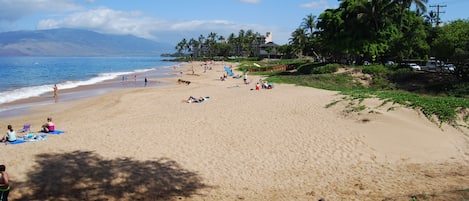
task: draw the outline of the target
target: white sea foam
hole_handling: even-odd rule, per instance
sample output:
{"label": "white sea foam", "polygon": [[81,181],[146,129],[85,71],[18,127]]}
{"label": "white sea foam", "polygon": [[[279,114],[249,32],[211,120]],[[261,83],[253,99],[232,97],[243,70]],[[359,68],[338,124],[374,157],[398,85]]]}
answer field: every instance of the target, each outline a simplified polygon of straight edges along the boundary
{"label": "white sea foam", "polygon": [[[53,84],[49,84],[51,85],[46,85],[26,87],[16,89],[7,91],[0,92],[0,104],[8,103],[19,100],[33,97],[37,97],[44,94],[53,92]],[[155,67],[150,69],[140,69],[133,72],[121,72],[103,73],[99,74],[95,77],[89,78],[91,79],[80,81],[67,81],[62,83],[58,83],[57,86],[60,89],[70,89],[75,88],[81,86],[91,85],[102,82],[108,80],[114,79],[125,75],[137,73],[141,73],[149,71],[155,70]]]}

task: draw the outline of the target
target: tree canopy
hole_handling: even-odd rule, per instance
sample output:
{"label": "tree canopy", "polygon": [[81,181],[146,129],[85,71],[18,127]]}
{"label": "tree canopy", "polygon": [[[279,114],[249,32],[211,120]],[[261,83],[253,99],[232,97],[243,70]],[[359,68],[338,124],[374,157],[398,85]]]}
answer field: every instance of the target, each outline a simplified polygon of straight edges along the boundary
{"label": "tree canopy", "polygon": [[[276,51],[286,58],[312,56],[334,62],[355,61],[359,63],[363,61],[382,62],[390,60],[396,61],[417,60],[423,61],[431,57],[436,57],[441,60],[459,63],[466,65],[469,59],[469,20],[457,20],[440,26],[435,22],[440,21],[433,11],[427,12],[426,4],[429,0],[341,0],[338,8],[325,9],[318,17],[310,14],[301,19],[299,27],[292,32],[288,44],[278,47]],[[175,47],[178,53],[189,54],[195,57],[213,57],[217,56],[224,57],[234,56],[241,57],[254,57],[259,56],[260,46],[265,43],[265,36],[251,30],[241,30],[237,33],[232,33],[226,37],[211,32],[205,36],[201,35],[196,39],[182,39]]]}

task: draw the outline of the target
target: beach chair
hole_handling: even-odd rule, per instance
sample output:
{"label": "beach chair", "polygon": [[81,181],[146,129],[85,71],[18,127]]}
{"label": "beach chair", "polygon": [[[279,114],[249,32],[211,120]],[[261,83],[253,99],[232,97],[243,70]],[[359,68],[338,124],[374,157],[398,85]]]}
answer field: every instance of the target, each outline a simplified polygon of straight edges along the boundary
{"label": "beach chair", "polygon": [[21,131],[20,132],[22,133],[31,131],[30,130],[31,124],[24,124],[24,125]]}

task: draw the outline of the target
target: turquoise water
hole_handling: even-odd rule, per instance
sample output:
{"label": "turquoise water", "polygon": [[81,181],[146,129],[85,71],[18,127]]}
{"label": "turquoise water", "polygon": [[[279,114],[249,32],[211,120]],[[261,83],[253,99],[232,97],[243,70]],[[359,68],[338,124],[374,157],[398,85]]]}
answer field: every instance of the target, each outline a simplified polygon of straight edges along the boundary
{"label": "turquoise water", "polygon": [[72,89],[80,86],[91,85],[128,75],[130,80],[134,74],[154,71],[165,68],[169,69],[178,63],[163,61],[161,57],[0,57],[0,105],[6,103],[28,98],[40,96],[53,91],[53,85],[56,83],[59,89]]}

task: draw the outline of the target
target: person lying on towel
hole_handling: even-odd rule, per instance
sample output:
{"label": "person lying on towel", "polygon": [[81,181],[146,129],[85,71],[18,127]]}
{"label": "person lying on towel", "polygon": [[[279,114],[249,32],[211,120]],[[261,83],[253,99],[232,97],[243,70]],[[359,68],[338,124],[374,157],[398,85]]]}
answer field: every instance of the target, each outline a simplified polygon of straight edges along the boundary
{"label": "person lying on towel", "polygon": [[187,100],[186,102],[189,103],[200,103],[206,100],[208,97],[204,97],[196,98],[192,96],[190,96]]}

